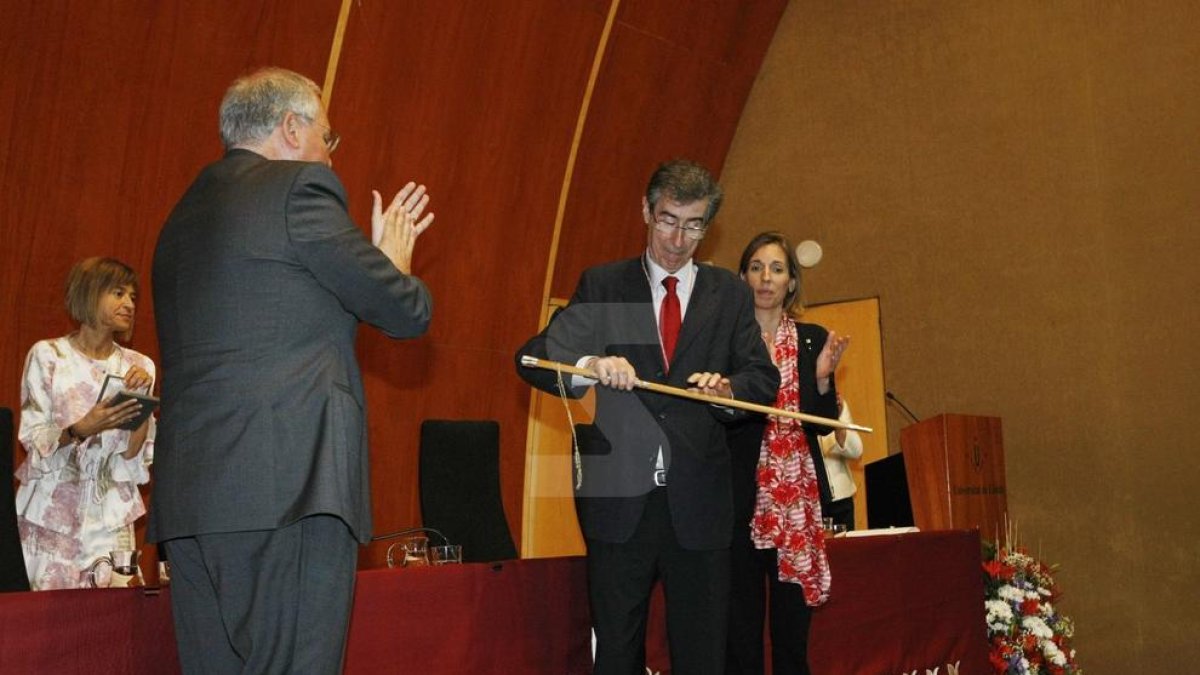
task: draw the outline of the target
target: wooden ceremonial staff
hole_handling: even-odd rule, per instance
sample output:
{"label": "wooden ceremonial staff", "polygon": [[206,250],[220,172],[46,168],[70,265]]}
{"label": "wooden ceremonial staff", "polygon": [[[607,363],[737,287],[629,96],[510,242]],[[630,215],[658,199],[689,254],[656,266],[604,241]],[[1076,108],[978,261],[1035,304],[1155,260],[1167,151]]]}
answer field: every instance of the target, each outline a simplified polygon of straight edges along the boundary
{"label": "wooden ceremonial staff", "polygon": [[[704,394],[699,392],[636,379],[633,386],[663,394],[695,400],[722,406],[795,419],[806,422],[842,429],[873,433],[871,428],[838,420],[786,410],[758,404]],[[596,379],[596,374],[591,370],[553,361],[545,360],[530,356],[521,356],[521,365],[566,373]]]}

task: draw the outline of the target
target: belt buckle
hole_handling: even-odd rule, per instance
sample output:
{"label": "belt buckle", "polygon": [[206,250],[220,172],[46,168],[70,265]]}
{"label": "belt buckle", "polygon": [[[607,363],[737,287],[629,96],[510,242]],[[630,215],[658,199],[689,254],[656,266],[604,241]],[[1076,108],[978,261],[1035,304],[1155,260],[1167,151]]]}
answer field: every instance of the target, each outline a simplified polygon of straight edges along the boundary
{"label": "belt buckle", "polygon": [[654,471],[654,484],[659,487],[666,486],[666,469],[658,469]]}

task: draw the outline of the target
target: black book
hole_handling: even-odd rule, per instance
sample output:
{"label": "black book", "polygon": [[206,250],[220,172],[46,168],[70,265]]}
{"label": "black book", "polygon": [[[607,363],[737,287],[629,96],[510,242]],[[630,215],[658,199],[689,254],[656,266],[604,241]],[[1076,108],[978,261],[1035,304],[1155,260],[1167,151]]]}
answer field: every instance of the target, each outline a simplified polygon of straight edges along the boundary
{"label": "black book", "polygon": [[134,418],[118,428],[125,430],[133,430],[139,427],[146,419],[160,404],[160,399],[149,394],[129,390],[124,388],[124,377],[117,375],[107,374],[96,402],[108,400],[110,406],[118,405],[132,398],[140,402],[140,406]]}

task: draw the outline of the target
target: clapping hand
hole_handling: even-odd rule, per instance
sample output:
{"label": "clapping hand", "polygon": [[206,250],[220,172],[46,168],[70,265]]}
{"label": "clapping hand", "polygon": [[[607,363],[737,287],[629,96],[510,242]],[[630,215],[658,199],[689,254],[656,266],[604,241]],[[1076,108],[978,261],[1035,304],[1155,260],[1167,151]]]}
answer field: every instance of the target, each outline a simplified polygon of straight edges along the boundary
{"label": "clapping hand", "polygon": [[434,221],[434,213],[422,215],[430,200],[424,185],[418,185],[410,181],[398,192],[385,210],[381,194],[373,190],[372,231],[372,243],[381,249],[400,271],[406,274],[411,273],[411,259],[416,240]]}
{"label": "clapping hand", "polygon": [[840,336],[834,331],[830,331],[823,347],[816,360],[816,377],[818,384],[832,377],[850,341],[850,336]]}

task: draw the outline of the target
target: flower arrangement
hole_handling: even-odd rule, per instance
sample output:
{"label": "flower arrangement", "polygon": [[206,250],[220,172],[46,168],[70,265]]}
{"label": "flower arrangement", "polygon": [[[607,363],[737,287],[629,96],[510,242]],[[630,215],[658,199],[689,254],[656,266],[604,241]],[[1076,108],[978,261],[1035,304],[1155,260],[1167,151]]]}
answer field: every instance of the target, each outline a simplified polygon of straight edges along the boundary
{"label": "flower arrangement", "polygon": [[1075,663],[1075,650],[1069,645],[1074,633],[1074,622],[1057,611],[1054,605],[1061,594],[1052,577],[1054,568],[1033,558],[1024,549],[1010,545],[1013,537],[1008,537],[1010,546],[1001,546],[999,542],[984,542],[983,567],[985,575],[987,633],[990,645],[989,659],[996,672],[1006,675],[1082,675],[1082,669]]}

